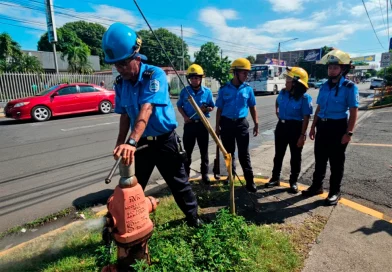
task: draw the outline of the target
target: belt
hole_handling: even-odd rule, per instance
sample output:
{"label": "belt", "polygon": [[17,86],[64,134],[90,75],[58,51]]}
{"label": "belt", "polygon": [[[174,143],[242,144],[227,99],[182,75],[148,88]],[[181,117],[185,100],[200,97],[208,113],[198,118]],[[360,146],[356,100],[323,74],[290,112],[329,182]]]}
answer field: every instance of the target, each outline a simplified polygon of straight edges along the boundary
{"label": "belt", "polygon": [[341,122],[346,121],[347,123],[347,118],[338,119],[324,118],[319,118],[317,119],[323,122]]}
{"label": "belt", "polygon": [[165,139],[166,139],[175,131],[171,131],[171,132],[157,136],[151,136],[143,137],[139,140],[155,141]]}
{"label": "belt", "polygon": [[233,122],[242,120],[246,119],[244,117],[242,118],[229,118],[225,116],[222,116],[223,119],[228,119],[226,120],[235,121]]}
{"label": "belt", "polygon": [[303,121],[301,120],[287,120],[279,119],[279,122],[284,124],[287,123],[294,123],[298,122],[298,123]]}
{"label": "belt", "polygon": [[191,119],[193,123],[198,123],[202,121],[199,119],[193,119],[195,120]]}

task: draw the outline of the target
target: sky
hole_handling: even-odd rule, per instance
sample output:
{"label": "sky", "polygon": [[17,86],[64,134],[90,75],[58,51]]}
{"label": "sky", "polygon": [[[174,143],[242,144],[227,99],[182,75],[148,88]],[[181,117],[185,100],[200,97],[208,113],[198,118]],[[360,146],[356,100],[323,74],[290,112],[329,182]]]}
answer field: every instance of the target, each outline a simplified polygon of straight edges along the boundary
{"label": "sky", "polygon": [[[167,0],[139,0],[138,3],[154,29],[164,27],[178,35],[182,35],[180,29],[182,24],[184,39],[188,45],[191,57],[206,42],[211,41],[221,47],[223,54],[231,59],[268,52],[276,52],[280,41],[282,51],[319,48],[326,45],[335,47],[347,52],[353,57],[376,54],[376,63],[379,63],[381,52],[387,52],[389,47],[389,38],[392,34],[392,26],[388,25],[392,18],[391,1],[387,11],[387,0],[364,0],[374,31],[361,0],[336,1],[332,0],[240,0],[234,1],[208,0],[189,1]],[[148,28],[133,1],[85,0],[53,0],[56,28],[68,22],[82,20],[99,23],[106,27],[117,21],[124,22],[136,30]],[[46,21],[44,0],[1,0],[0,5],[0,33],[6,32],[26,50],[36,50],[39,37],[46,32]]]}

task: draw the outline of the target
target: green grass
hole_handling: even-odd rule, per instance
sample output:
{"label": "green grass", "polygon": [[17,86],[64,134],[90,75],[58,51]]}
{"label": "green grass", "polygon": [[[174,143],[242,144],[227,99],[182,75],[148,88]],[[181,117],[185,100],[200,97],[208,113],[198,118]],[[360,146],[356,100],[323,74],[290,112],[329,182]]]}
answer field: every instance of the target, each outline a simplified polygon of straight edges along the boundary
{"label": "green grass", "polygon": [[381,100],[377,101],[373,106],[379,106],[392,104],[392,96],[389,96],[385,97]]}
{"label": "green grass", "polygon": [[[260,271],[298,271],[302,267],[304,258],[309,250],[309,246],[324,226],[315,222],[305,223],[302,227],[279,225],[256,225],[246,221],[243,217],[229,214],[228,209],[220,209],[214,216],[213,220],[199,229],[189,228],[183,221],[183,215],[171,196],[162,196],[157,211],[150,215],[155,225],[154,233],[149,242],[149,249],[152,260],[151,267],[140,261],[134,267],[135,271],[143,272],[168,271]],[[42,271],[46,272],[75,271],[100,271],[105,264],[116,262],[116,250],[109,256],[108,249],[102,246],[100,228],[94,229],[83,229],[76,232],[64,234],[57,238],[53,246],[37,254],[33,248],[28,250],[21,250],[4,259],[8,265],[2,267],[0,261],[0,271]],[[217,204],[226,200],[218,199],[227,197],[228,186],[213,186],[215,190],[208,190],[194,183],[193,187],[197,195],[200,206],[206,209],[218,206]]]}

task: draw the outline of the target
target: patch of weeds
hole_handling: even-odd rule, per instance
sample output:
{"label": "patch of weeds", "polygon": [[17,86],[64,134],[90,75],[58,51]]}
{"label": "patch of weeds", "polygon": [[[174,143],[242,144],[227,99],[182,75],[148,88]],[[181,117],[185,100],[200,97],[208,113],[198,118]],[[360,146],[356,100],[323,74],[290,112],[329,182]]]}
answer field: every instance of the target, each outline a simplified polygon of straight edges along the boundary
{"label": "patch of weeds", "polygon": [[55,213],[35,220],[27,223],[23,225],[14,227],[7,230],[1,233],[0,234],[0,239],[1,239],[6,236],[19,232],[22,228],[29,229],[33,229],[39,226],[41,226],[47,223],[51,222],[60,218],[68,216],[70,214],[75,211],[75,208],[67,208],[65,209]]}

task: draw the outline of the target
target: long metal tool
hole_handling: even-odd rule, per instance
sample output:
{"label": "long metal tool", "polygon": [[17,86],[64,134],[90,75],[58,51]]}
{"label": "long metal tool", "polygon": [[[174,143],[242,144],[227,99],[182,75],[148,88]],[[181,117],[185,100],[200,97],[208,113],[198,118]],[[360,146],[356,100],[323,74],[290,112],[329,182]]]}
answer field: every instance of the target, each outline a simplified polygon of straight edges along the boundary
{"label": "long metal tool", "polygon": [[203,124],[209,132],[212,137],[214,141],[219,147],[225,159],[225,164],[227,168],[229,174],[230,186],[230,212],[235,215],[235,209],[234,186],[234,182],[232,174],[232,167],[231,154],[227,152],[223,145],[216,134],[214,130],[211,126],[209,122],[193,98],[188,88],[184,83],[182,79],[179,75],[171,60],[162,44],[151,27],[149,23],[141,9],[136,0],[134,2],[141,15],[158,43],[174,71],[179,80],[189,94],[189,98],[188,99],[190,103],[199,116]]}

